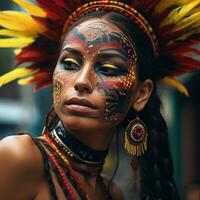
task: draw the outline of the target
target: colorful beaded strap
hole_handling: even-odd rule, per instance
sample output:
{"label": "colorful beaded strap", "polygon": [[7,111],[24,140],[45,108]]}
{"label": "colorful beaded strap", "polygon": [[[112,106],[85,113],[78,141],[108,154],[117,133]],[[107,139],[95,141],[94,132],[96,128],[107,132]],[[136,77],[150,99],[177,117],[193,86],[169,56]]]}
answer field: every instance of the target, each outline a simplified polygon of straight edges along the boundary
{"label": "colorful beaded strap", "polygon": [[94,1],[87,3],[80,7],[70,15],[70,16],[67,20],[64,27],[63,32],[67,31],[75,22],[83,16],[87,14],[92,12],[104,10],[105,11],[116,11],[132,19],[139,27],[142,31],[144,31],[150,40],[152,44],[154,50],[154,54],[156,58],[158,55],[158,45],[155,34],[154,34],[153,30],[145,18],[136,10],[128,5],[121,2],[113,1],[109,1],[103,0],[101,1]]}

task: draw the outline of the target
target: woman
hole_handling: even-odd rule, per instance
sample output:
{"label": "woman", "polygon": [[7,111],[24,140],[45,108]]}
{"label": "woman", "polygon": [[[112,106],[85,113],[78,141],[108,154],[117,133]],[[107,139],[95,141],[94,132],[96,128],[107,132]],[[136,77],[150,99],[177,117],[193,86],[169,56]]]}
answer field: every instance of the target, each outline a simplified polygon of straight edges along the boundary
{"label": "woman", "polygon": [[[22,25],[14,30],[12,22],[4,23],[0,20],[1,26],[8,28],[4,35],[15,37],[12,44],[5,44],[2,39],[0,46],[22,47],[22,51],[17,53],[17,64],[31,62],[31,65],[25,68],[18,68],[7,75],[0,77],[1,85],[14,79],[29,75],[30,77],[20,80],[21,84],[32,82],[36,83],[36,88],[47,85],[53,78],[53,96],[54,104],[47,117],[46,124],[41,137],[33,138],[27,134],[8,137],[2,140],[0,144],[0,199],[39,199],[93,199],[97,200],[108,199],[124,199],[122,192],[112,183],[108,179],[101,176],[103,165],[113,136],[122,128],[125,133],[125,148],[133,157],[132,164],[133,172],[139,174],[135,189],[135,199],[179,199],[173,178],[173,169],[171,156],[169,150],[166,124],[160,112],[160,101],[156,93],[156,86],[159,80],[165,77],[166,82],[179,88],[182,92],[187,93],[184,87],[169,77],[193,70],[199,66],[199,62],[191,58],[185,56],[185,53],[198,51],[190,46],[199,36],[199,32],[194,34],[188,26],[195,28],[193,21],[183,23],[175,27],[171,19],[173,12],[177,11],[182,14],[175,23],[180,23],[181,19],[196,11],[200,2],[188,3],[187,7],[177,0],[176,8],[172,1],[167,6],[165,1],[158,1],[138,2],[126,1],[127,4],[111,1],[100,1],[87,3],[81,2],[47,1],[38,0],[40,8],[28,2],[15,0],[15,2],[27,9],[33,15],[28,19],[29,14],[24,14],[28,23],[26,31]],[[146,19],[133,8],[144,11],[144,16],[149,17],[151,23],[155,21],[153,29],[159,31],[156,39],[152,29]],[[20,17],[15,13],[1,13],[0,17]],[[58,42],[63,28],[63,32],[59,49]],[[151,17],[147,16],[154,10]],[[157,24],[161,24],[158,29]],[[7,42],[12,40],[7,38]]]}

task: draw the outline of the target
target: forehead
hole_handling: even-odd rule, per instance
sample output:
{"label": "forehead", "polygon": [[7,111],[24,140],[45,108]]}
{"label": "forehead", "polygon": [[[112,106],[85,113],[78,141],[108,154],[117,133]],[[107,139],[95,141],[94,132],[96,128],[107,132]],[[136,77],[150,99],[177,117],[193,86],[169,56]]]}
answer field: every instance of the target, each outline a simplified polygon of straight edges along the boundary
{"label": "forehead", "polygon": [[[122,33],[118,27],[112,23],[107,20],[103,19],[90,19],[81,23],[74,28],[78,28],[80,32],[89,36],[91,32],[92,33],[94,32],[98,35],[105,33],[110,34],[108,33],[115,32]],[[73,29],[72,30],[73,32]]]}
{"label": "forehead", "polygon": [[89,19],[85,21],[72,28],[66,35],[63,46],[70,43],[73,44],[79,43],[79,45],[82,45],[86,47],[86,48],[96,46],[102,44],[109,46],[113,46],[111,45],[117,46],[123,48],[124,46],[123,42],[126,38],[126,36],[117,26],[110,22],[104,19]]}

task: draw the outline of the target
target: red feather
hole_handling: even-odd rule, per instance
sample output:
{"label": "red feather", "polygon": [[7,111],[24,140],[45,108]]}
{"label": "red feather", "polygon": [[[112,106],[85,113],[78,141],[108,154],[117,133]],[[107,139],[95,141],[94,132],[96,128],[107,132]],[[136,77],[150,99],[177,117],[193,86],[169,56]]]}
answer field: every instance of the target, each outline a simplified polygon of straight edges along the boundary
{"label": "red feather", "polygon": [[[178,63],[179,63],[180,66],[182,66],[182,69],[181,70],[185,72],[190,72],[196,70],[200,68],[200,61],[194,59],[194,58],[183,56],[176,56],[174,57],[172,57],[172,59],[174,58],[174,60]],[[177,69],[176,67],[177,71],[179,71],[178,67]]]}
{"label": "red feather", "polygon": [[38,4],[39,2],[40,7],[42,7],[45,11],[47,13],[48,17],[49,18],[53,20],[63,21],[63,18],[64,20],[67,14],[66,12],[62,7],[56,6],[55,2],[54,2],[51,0],[37,0]]}
{"label": "red feather", "polygon": [[82,3],[78,0],[68,1],[70,0],[55,0],[55,2],[58,6],[62,8],[67,12],[70,14],[83,4],[84,3]]}
{"label": "red feather", "polygon": [[[56,64],[57,57],[56,53],[59,53],[59,45],[62,35],[63,27],[67,19],[77,8],[86,3],[92,0],[36,0],[40,6],[47,14],[47,18],[32,17],[47,28],[47,32],[39,35],[35,42],[27,47],[23,48],[21,53],[16,56],[17,61],[17,65],[24,63],[30,64],[27,68],[39,69],[39,71],[34,74],[29,82],[35,83],[35,89],[37,90],[42,87],[45,87],[52,83],[52,78],[55,64]],[[200,68],[200,61],[188,56],[192,53],[196,55],[200,55],[200,50],[199,50],[193,46],[200,42],[200,34],[198,33],[187,38],[187,40],[183,41],[178,40],[179,36],[184,33],[181,31],[174,31],[174,25],[166,26],[162,28],[159,26],[162,20],[172,11],[172,7],[168,8],[161,13],[152,16],[154,8],[160,0],[124,0],[123,2],[128,4],[133,7],[146,18],[153,29],[156,35],[158,41],[160,57],[164,60],[170,60],[160,67],[160,69],[164,75],[176,76],[181,75],[187,72],[191,72]]]}
{"label": "red feather", "polygon": [[187,41],[176,41],[176,42],[169,45],[168,45],[167,49],[169,52],[172,51],[178,51],[182,49],[183,48],[191,47],[195,45],[196,43],[196,42],[192,40],[190,41],[185,42]]}
{"label": "red feather", "polygon": [[57,58],[57,55],[54,53],[59,51],[58,50],[59,46],[58,43],[57,43],[49,41],[50,40],[40,38],[40,42],[36,42],[32,44],[27,47],[23,48],[21,52],[16,56],[17,65],[19,65],[26,62],[42,62],[47,61],[51,62]]}
{"label": "red feather", "polygon": [[38,21],[39,23],[45,25],[43,26],[47,27],[48,31],[43,33],[43,36],[51,40],[55,41],[59,41],[62,33],[63,25],[64,22],[60,22],[60,23],[57,21],[52,21],[41,18],[34,17],[34,19]]}
{"label": "red feather", "polygon": [[35,89],[36,91],[41,88],[47,86],[52,83],[52,81],[53,73],[54,69],[50,69],[46,67],[46,69],[41,70],[35,73],[30,81],[30,83],[34,83],[35,85]]}
{"label": "red feather", "polygon": [[48,77],[42,77],[44,78],[40,81],[38,81],[35,85],[35,89],[34,87],[35,91],[36,91],[40,90],[38,89],[49,87],[52,83],[52,79],[49,79],[49,74]]}
{"label": "red feather", "polygon": [[23,49],[21,53],[20,54],[16,56],[16,59],[17,63],[15,64],[19,65],[23,63],[32,62],[43,62],[47,61],[52,62],[55,58],[55,54],[48,54],[48,52],[44,51],[40,51],[33,49]]}
{"label": "red feather", "polygon": [[183,55],[187,56],[189,54],[193,53],[200,56],[200,50],[197,49],[190,46],[184,46],[180,45],[183,47],[179,47],[173,51],[168,50],[168,52],[165,52],[173,56],[179,55]]}
{"label": "red feather", "polygon": [[149,1],[145,0],[134,0],[136,1],[132,1],[132,2],[128,4],[131,6],[137,9],[138,10],[140,10],[143,14],[148,12],[153,9],[160,0],[147,0]]}

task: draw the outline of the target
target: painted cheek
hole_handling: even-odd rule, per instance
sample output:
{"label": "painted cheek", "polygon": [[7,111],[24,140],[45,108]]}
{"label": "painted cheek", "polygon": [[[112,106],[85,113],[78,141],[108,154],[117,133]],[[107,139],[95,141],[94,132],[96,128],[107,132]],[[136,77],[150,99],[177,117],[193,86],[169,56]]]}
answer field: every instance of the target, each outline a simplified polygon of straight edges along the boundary
{"label": "painted cheek", "polygon": [[53,88],[54,100],[54,104],[57,105],[61,103],[62,91],[63,83],[64,85],[63,81],[57,78],[54,78],[53,81]]}
{"label": "painted cheek", "polygon": [[128,76],[125,76],[121,77],[121,82],[122,80],[123,85],[126,90],[134,87],[136,80],[136,67],[135,62],[134,64],[130,64],[131,66],[127,75]]}
{"label": "painted cheek", "polygon": [[55,69],[53,76],[53,90],[54,104],[55,106],[60,104],[61,102],[62,97],[63,89],[70,86],[70,84],[74,79],[72,75],[70,77],[70,74],[66,72],[66,71],[62,69],[61,70],[59,66]]}
{"label": "painted cheek", "polygon": [[106,89],[104,90],[113,89],[120,89],[120,90],[124,89],[124,84],[119,80],[104,80],[104,81],[97,83],[97,87],[100,89]]}
{"label": "painted cheek", "polygon": [[106,80],[100,83],[98,83],[98,89],[103,90],[105,94],[106,99],[105,106],[105,119],[111,121],[120,121],[123,119],[124,115],[125,112],[129,104],[130,98],[129,99],[131,91],[130,89],[125,89],[123,82],[119,79],[117,80]]}
{"label": "painted cheek", "polygon": [[61,81],[62,81],[63,85],[69,84],[75,80],[77,79],[77,75],[78,73],[74,71],[65,70],[63,69],[59,66],[55,69],[53,76],[53,79],[57,79]]}

